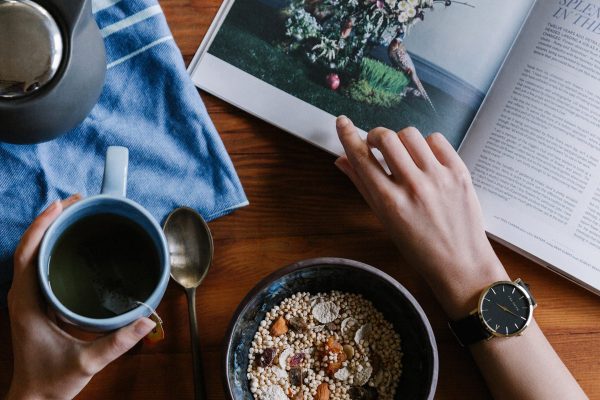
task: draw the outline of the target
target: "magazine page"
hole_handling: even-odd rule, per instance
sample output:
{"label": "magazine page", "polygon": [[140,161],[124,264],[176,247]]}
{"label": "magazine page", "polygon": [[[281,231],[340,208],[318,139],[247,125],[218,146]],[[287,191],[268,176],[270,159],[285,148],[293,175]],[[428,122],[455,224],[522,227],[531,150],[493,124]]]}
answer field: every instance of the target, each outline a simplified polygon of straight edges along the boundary
{"label": "magazine page", "polygon": [[459,146],[490,85],[535,0],[261,0],[231,0],[226,2],[190,67],[192,78],[199,87],[331,152],[339,154],[343,151],[335,133],[334,117],[344,113],[365,131],[381,125],[397,130],[413,125],[425,134],[442,131],[455,147]]}
{"label": "magazine page", "polygon": [[491,234],[539,259],[544,263],[562,270],[563,274],[600,294],[600,0],[545,0],[537,2],[460,150],[461,155],[469,167],[484,210],[488,230]]}

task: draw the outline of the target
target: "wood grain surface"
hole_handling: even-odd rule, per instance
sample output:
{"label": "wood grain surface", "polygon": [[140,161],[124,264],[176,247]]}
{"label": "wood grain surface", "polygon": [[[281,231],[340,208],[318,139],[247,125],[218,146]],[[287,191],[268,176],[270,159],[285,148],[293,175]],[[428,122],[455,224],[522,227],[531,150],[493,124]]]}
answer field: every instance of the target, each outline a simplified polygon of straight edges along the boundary
{"label": "wood grain surface", "polygon": [[[409,266],[401,264],[393,245],[353,186],[333,165],[335,158],[205,93],[200,93],[233,161],[250,200],[250,206],[210,223],[215,239],[214,263],[197,296],[198,316],[208,395],[209,399],[225,399],[221,380],[222,344],[229,321],[237,305],[258,280],[276,269],[301,259],[324,256],[352,258],[378,267],[393,276],[409,289],[422,305],[432,324],[438,343],[441,364],[437,399],[486,399],[490,396],[480,375],[468,353],[457,345],[447,328],[445,315],[422,279]],[[538,322],[557,351],[590,398],[600,399],[600,299],[586,291],[499,245],[493,245],[512,278],[520,277],[530,283],[540,305],[535,314]],[[193,388],[186,301],[184,291],[171,282],[158,311],[165,323],[166,340],[152,347],[140,345],[99,373],[80,395],[80,399],[192,399]],[[161,4],[185,59],[188,64],[220,5],[221,0],[162,0]],[[12,373],[12,357],[8,314],[4,309],[0,314],[0,395],[7,391]]]}

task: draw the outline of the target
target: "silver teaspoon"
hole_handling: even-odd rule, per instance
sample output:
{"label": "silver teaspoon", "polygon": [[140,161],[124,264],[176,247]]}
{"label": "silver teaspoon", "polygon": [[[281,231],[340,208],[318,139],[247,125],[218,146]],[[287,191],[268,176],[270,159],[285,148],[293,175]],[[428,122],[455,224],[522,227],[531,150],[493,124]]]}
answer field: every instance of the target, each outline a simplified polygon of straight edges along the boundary
{"label": "silver teaspoon", "polygon": [[175,209],[170,213],[165,222],[163,228],[168,244],[170,256],[171,277],[184,288],[187,296],[191,337],[192,348],[195,400],[201,400],[206,399],[198,332],[195,297],[196,289],[201,283],[207,274],[211,264],[214,250],[212,236],[206,222],[195,210],[185,207]]}

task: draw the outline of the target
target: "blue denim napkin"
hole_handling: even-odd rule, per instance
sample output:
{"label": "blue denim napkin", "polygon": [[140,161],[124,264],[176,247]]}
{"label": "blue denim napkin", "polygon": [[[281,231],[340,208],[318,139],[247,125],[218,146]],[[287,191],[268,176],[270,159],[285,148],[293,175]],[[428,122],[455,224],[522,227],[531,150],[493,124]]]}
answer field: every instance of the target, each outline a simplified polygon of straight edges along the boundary
{"label": "blue denim napkin", "polygon": [[105,85],[100,100],[86,120],[77,128],[56,140],[39,145],[23,146],[0,144],[0,306],[5,306],[12,275],[12,255],[21,236],[33,219],[51,202],[77,192],[87,196],[100,193],[106,148],[110,145],[120,145],[130,148],[128,197],[146,207],[160,223],[174,207],[185,205],[195,208],[209,221],[248,204],[247,200],[233,166],[197,92],[187,73],[181,54],[174,41],[160,7],[155,0],[93,0],[93,11],[105,41],[108,67]]}

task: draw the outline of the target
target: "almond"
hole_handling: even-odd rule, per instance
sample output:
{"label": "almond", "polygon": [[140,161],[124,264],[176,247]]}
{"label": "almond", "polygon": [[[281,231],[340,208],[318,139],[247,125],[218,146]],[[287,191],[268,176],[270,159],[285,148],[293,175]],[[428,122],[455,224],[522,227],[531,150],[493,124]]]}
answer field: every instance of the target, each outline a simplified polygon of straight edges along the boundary
{"label": "almond", "polygon": [[287,323],[284,317],[280,316],[273,324],[271,327],[270,332],[272,336],[277,337],[285,334],[288,332],[288,328]]}
{"label": "almond", "polygon": [[314,400],[329,400],[330,395],[329,384],[324,382],[320,384],[317,388],[317,392],[315,398],[314,396]]}

